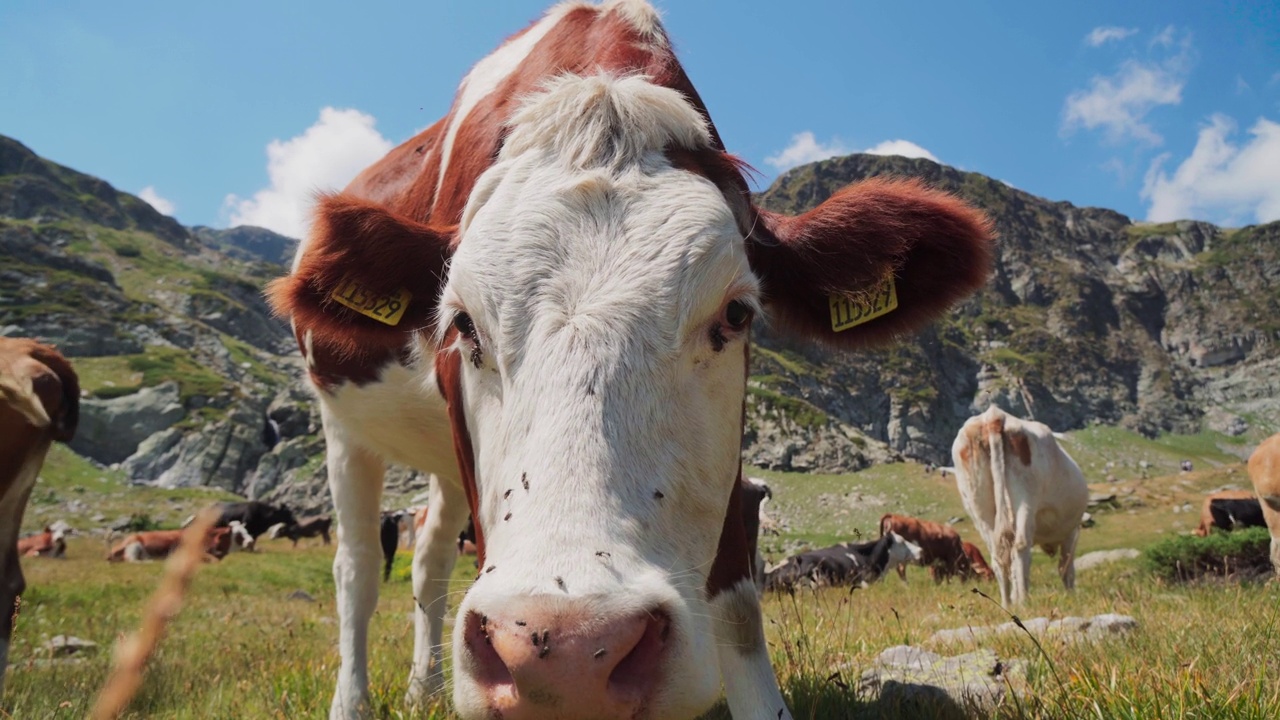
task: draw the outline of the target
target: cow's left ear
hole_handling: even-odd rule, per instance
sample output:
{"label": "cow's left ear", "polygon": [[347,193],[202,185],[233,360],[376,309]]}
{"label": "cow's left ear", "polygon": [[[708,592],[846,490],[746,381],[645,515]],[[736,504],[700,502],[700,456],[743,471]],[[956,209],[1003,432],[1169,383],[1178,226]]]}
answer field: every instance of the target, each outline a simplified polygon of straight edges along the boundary
{"label": "cow's left ear", "polygon": [[752,270],[761,278],[766,303],[779,330],[843,349],[884,343],[919,329],[988,281],[994,252],[994,234],[990,220],[983,213],[950,194],[930,189],[917,180],[873,178],[844,188],[813,210],[794,217],[756,209],[758,220],[746,244]]}

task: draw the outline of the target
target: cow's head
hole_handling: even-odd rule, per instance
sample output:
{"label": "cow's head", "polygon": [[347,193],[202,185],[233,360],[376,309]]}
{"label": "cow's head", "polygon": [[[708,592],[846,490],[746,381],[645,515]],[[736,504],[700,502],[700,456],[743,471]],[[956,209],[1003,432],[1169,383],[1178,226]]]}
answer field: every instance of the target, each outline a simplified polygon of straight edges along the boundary
{"label": "cow's head", "polygon": [[[756,209],[735,161],[714,148],[705,118],[681,95],[638,76],[558,77],[513,114],[502,150],[476,184],[457,228],[423,225],[374,204],[340,195],[322,199],[309,246],[282,305],[298,316],[326,313],[324,297],[357,267],[371,295],[440,299],[408,307],[399,329],[352,316],[359,329],[315,337],[352,353],[435,318],[437,332],[419,334],[419,349],[436,357],[434,382],[448,402],[461,471],[475,517],[481,574],[462,600],[454,632],[455,700],[463,716],[526,716],[691,717],[711,704],[719,692],[717,645],[742,645],[742,652],[764,652],[736,494],[752,318],[764,313],[784,331],[849,349],[912,331],[986,280],[991,236],[984,216],[951,197],[907,181],[870,181],[841,192],[809,213],[791,218]],[[898,309],[842,332],[832,331],[832,302],[842,306],[841,320],[888,297],[875,295],[886,277],[892,280]],[[332,319],[306,324],[323,333]]]}

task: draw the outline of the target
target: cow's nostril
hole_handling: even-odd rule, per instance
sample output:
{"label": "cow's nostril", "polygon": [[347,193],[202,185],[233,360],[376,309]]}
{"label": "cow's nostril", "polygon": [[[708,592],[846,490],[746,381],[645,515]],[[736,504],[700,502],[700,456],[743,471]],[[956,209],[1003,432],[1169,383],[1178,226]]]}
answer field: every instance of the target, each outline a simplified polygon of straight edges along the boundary
{"label": "cow's nostril", "polygon": [[514,689],[514,680],[509,669],[493,645],[489,632],[489,622],[486,616],[473,611],[467,614],[465,630],[465,642],[470,650],[475,667],[474,678],[485,687]]}
{"label": "cow's nostril", "polygon": [[620,697],[641,699],[649,696],[657,684],[662,664],[662,658],[671,630],[670,617],[660,609],[647,613],[645,631],[638,641],[614,668],[608,679],[608,691]]}

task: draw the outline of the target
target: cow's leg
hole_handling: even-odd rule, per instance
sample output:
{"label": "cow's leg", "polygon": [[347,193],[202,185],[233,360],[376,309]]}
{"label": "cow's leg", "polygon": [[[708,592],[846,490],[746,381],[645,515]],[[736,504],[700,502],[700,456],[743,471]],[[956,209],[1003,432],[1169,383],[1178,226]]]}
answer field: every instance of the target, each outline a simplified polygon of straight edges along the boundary
{"label": "cow's leg", "polygon": [[1068,537],[1060,546],[1059,567],[1059,573],[1065,588],[1069,590],[1074,590],[1075,574],[1074,563],[1076,548],[1081,528],[1078,523]]}
{"label": "cow's leg", "polygon": [[380,457],[358,445],[322,403],[322,414],[326,439],[329,482],[340,532],[333,566],[339,618],[339,646],[341,661],[336,689],[330,712],[330,720],[350,720],[369,716],[367,660],[368,652],[368,624],[376,606],[378,594],[378,573],[382,557],[379,534],[379,522],[385,463]]}
{"label": "cow's leg", "polygon": [[717,553],[708,582],[718,658],[728,706],[734,720],[791,720],[792,716],[783,701],[765,641],[760,601],[750,574],[747,537],[742,518],[739,481],[733,488]]}
{"label": "cow's leg", "polygon": [[449,581],[458,554],[456,539],[466,525],[469,508],[461,483],[438,474],[431,486],[428,504],[429,510],[422,530],[416,537],[412,570],[413,589],[417,605],[415,612],[414,657],[405,701],[411,707],[419,704],[427,697],[439,691],[443,681],[443,622],[447,604]]}
{"label": "cow's leg", "polygon": [[1015,523],[1010,584],[1011,600],[1014,606],[1025,602],[1029,588],[1029,579],[1035,527],[1035,521],[1027,502],[1022,502],[1015,505],[1018,509],[1015,515]]}

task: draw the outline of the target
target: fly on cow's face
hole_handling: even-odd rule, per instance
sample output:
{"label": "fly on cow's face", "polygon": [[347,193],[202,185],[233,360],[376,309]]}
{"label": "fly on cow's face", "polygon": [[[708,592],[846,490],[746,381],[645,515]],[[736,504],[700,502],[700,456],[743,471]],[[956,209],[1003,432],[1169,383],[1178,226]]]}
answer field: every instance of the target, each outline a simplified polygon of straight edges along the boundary
{"label": "fly on cow's face", "polygon": [[522,473],[521,479],[521,483],[525,491],[529,491],[529,484],[527,478],[527,473]]}

